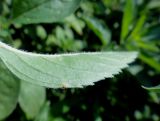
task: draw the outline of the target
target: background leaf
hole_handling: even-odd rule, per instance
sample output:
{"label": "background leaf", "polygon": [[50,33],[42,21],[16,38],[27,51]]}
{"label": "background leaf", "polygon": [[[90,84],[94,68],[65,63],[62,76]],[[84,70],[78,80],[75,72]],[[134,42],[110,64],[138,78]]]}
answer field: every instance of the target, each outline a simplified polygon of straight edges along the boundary
{"label": "background leaf", "polygon": [[86,23],[91,30],[99,37],[103,45],[104,46],[108,45],[111,40],[111,33],[109,29],[100,22],[100,20],[90,17],[83,17],[83,18],[86,22]]}
{"label": "background leaf", "polygon": [[1,59],[0,61],[0,120],[4,119],[5,118],[9,115],[10,115],[12,111],[16,108],[16,106],[18,99],[20,83],[19,79],[17,78],[7,69]]}
{"label": "background leaf", "polygon": [[80,87],[89,85],[93,85],[93,82],[95,82],[105,78],[106,77],[113,77],[113,75],[118,74],[121,70],[122,69],[128,66],[127,64],[131,63],[136,58],[137,54],[136,52],[108,52],[82,53],[70,54],[54,55],[50,55],[36,54],[24,52],[13,48],[1,42],[0,43],[0,56],[3,60],[7,67],[18,77],[23,80],[43,86],[55,88],[70,87]]}
{"label": "background leaf", "polygon": [[133,22],[135,15],[135,9],[136,5],[135,7],[135,1],[133,0],[127,0],[126,3],[124,11],[123,20],[122,18],[122,23],[121,38],[121,42],[123,43],[125,39],[127,36],[127,35],[131,29],[132,26],[133,28]]}
{"label": "background leaf", "polygon": [[72,13],[73,13],[78,6],[81,0],[22,0],[14,0],[13,3],[13,22],[16,23],[28,24],[33,23],[49,23],[53,22],[62,21],[64,18]]}
{"label": "background leaf", "polygon": [[142,88],[149,90],[150,91],[154,91],[158,93],[159,93],[160,89],[160,85],[157,86],[149,87],[142,86],[144,87]]}
{"label": "background leaf", "polygon": [[49,120],[50,118],[50,102],[46,102],[42,108],[42,109],[38,115],[36,117],[35,121],[51,121]]}
{"label": "background leaf", "polygon": [[35,85],[22,81],[21,83],[21,87],[19,99],[19,103],[23,111],[25,112],[26,116],[28,119],[32,119],[36,117],[37,115],[38,114],[39,114],[41,109],[44,104],[46,98],[46,94],[45,89],[46,88]]}

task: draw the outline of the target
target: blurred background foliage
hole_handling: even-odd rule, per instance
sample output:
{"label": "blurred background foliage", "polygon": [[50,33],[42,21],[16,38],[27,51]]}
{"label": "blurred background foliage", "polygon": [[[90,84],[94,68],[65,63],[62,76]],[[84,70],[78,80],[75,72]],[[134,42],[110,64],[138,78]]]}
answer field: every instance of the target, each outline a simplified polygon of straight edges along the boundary
{"label": "blurred background foliage", "polygon": [[[4,39],[6,43],[13,45],[14,47],[29,51],[44,53],[58,53],[92,51],[130,51],[134,50],[139,52],[139,56],[135,63],[131,65],[128,69],[123,70],[121,74],[112,79],[107,79],[99,81],[93,86],[86,87],[83,89],[47,89],[47,97],[46,102],[38,115],[32,120],[39,121],[160,121],[160,96],[158,92],[151,92],[146,90],[141,87],[143,85],[148,87],[160,84],[160,8],[160,0],[82,0],[80,7],[75,13],[68,17],[63,22],[47,24],[38,24],[22,25],[18,24],[10,25],[7,23],[12,16],[12,0],[0,0],[0,37]],[[5,121],[31,121],[26,116],[18,105],[16,109]]]}

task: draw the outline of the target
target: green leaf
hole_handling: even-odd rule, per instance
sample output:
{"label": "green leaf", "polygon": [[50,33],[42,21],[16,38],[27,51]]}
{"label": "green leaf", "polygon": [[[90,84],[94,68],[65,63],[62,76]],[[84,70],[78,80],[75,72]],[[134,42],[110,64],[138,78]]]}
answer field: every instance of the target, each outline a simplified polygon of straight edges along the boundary
{"label": "green leaf", "polygon": [[152,87],[148,87],[142,86],[143,88],[148,90],[151,91],[159,92],[160,90],[160,85]]}
{"label": "green leaf", "polygon": [[51,105],[50,107],[50,102],[46,102],[46,103],[43,107],[39,114],[38,116],[37,114],[35,121],[50,121],[51,116],[50,115],[50,109]]}
{"label": "green leaf", "polygon": [[10,115],[15,108],[18,100],[19,90],[20,86],[20,82],[19,79],[14,76],[5,66],[1,59],[0,60],[0,120],[4,119],[5,118]]}
{"label": "green leaf", "polygon": [[31,119],[35,118],[40,111],[45,101],[46,97],[45,88],[40,86],[34,85],[30,83],[22,81],[21,84],[21,88],[20,92],[19,101],[20,106],[25,113],[27,117],[27,119]]}
{"label": "green leaf", "polygon": [[73,13],[80,3],[81,0],[14,0],[13,5],[13,22],[16,23],[26,24],[35,23],[49,23],[53,22],[62,21],[64,18],[72,13]]}
{"label": "green leaf", "polygon": [[147,14],[145,13],[144,12],[138,20],[135,27],[132,32],[131,35],[132,38],[136,39],[138,35],[139,37],[141,33],[142,30],[143,32],[145,22],[147,17]]}
{"label": "green leaf", "polygon": [[131,63],[136,58],[137,54],[137,52],[107,52],[81,53],[69,54],[53,55],[49,55],[37,54],[21,51],[13,48],[1,42],[0,43],[0,56],[6,65],[11,71],[13,73],[18,77],[23,80],[36,84],[43,86],[55,88],[70,87],[81,87],[89,85],[93,85],[96,81],[103,79],[106,77],[113,77],[113,75],[118,74],[121,70],[122,69],[128,66],[127,64]]}
{"label": "green leaf", "polygon": [[151,0],[147,6],[148,9],[152,9],[159,8],[160,4],[160,1],[158,0],[152,0],[152,2]]}
{"label": "green leaf", "polygon": [[47,37],[47,33],[43,26],[39,25],[38,25],[36,29],[37,35],[39,37],[43,40],[44,39]]}
{"label": "green leaf", "polygon": [[83,22],[80,18],[76,17],[74,14],[66,18],[65,23],[66,24],[71,27],[80,35],[84,34],[83,33],[83,30],[85,26],[84,20]]}
{"label": "green leaf", "polygon": [[98,19],[89,17],[83,17],[83,18],[86,22],[88,26],[99,38],[104,46],[108,44],[109,44],[109,43],[111,39],[111,34],[110,30],[101,23]]}
{"label": "green leaf", "polygon": [[135,3],[134,2],[136,1],[132,0],[126,0],[126,5],[125,6],[123,18],[122,23],[121,37],[121,41],[123,44],[131,28],[131,23],[133,22],[135,15]]}
{"label": "green leaf", "polygon": [[160,72],[160,64],[157,60],[156,62],[156,59],[149,57],[151,56],[145,56],[147,55],[140,54],[139,58],[144,62],[159,72]]}

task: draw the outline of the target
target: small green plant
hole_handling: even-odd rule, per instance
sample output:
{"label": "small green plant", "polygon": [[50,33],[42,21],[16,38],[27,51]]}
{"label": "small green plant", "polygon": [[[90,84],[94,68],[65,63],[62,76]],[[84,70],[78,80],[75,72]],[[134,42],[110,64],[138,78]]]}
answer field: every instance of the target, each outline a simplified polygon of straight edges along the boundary
{"label": "small green plant", "polygon": [[[41,87],[37,87],[31,84],[36,84],[42,86],[53,88],[72,88],[81,87],[95,84],[93,83],[106,77],[113,77],[113,75],[117,74],[137,57],[137,52],[108,52],[82,53],[64,54],[58,55],[40,54],[36,54],[15,49],[1,42],[0,43],[0,54],[1,62],[0,67],[1,73],[0,77],[3,79],[0,82],[1,83],[9,84],[12,88],[1,85],[3,88],[0,89],[0,92],[6,91],[8,92],[5,99],[0,100],[0,112],[4,112],[0,114],[0,119],[3,119],[11,113],[15,107],[18,100],[18,96],[20,92],[19,101],[20,105],[26,114],[28,118],[33,118],[39,111],[41,106],[44,102],[45,98],[45,90]],[[32,0],[13,0],[13,16],[9,24],[22,24],[41,23],[45,23],[61,21],[65,17],[72,13],[79,5],[81,0]],[[29,104],[37,104],[32,112],[30,109],[33,106]],[[34,99],[32,97],[39,99],[40,98],[41,100],[34,103]],[[21,83],[21,90],[20,87],[20,81]],[[30,92],[30,94],[26,94]]]}
{"label": "small green plant", "polygon": [[[107,29],[103,29],[103,24],[99,20],[94,18],[93,16],[81,15],[82,20],[84,20],[89,28],[99,37],[103,46],[104,50],[99,52],[82,52],[59,54],[40,54],[33,52],[29,52],[17,49],[16,49],[5,43],[6,39],[10,45],[10,37],[7,38],[5,37],[6,31],[0,33],[0,72],[0,120],[2,120],[9,116],[13,111],[18,103],[28,119],[34,119],[40,111],[45,102],[46,98],[46,88],[81,88],[90,85],[94,85],[94,83],[100,80],[113,77],[115,75],[120,73],[122,69],[128,67],[128,64],[132,63],[138,55],[137,49],[130,47],[132,45],[130,40],[140,31],[146,18],[145,16],[142,16],[137,25],[131,33],[130,29],[130,25],[134,20],[134,9],[135,5],[132,0],[127,0],[125,8],[122,23],[122,27],[120,41],[122,45],[126,42],[131,44],[125,45],[130,51],[112,51],[108,52],[104,51],[106,46],[110,43],[111,36],[111,32]],[[18,27],[19,26],[32,25],[42,23],[49,23],[62,22],[65,18],[71,14],[80,6],[81,0],[13,0],[12,5],[12,12],[11,17],[4,25],[0,25],[4,28],[8,28],[13,25]],[[60,44],[53,40],[55,39],[54,35],[48,37],[47,42],[54,41],[57,46],[61,47],[62,42],[64,45],[63,50],[76,50],[77,48],[81,48],[79,43],[76,43],[77,47],[73,47],[69,44],[64,42],[67,38],[72,44],[73,34],[69,31],[64,33],[61,27],[57,27],[56,30],[55,36],[61,40]],[[84,26],[80,19],[77,23],[73,22],[70,26],[76,30],[81,36],[82,33],[80,27]],[[40,25],[38,28],[38,34],[42,39],[46,38],[46,33]],[[65,20],[66,24],[65,28],[67,31],[67,21],[71,21],[76,19],[73,14],[71,17]],[[140,53],[139,58],[149,64],[151,60],[148,60]],[[152,64],[151,65],[155,68],[160,69],[156,65]],[[148,88],[154,90],[159,88],[159,86],[152,88]],[[46,107],[49,105],[47,102]],[[38,121],[40,119],[35,119]]]}

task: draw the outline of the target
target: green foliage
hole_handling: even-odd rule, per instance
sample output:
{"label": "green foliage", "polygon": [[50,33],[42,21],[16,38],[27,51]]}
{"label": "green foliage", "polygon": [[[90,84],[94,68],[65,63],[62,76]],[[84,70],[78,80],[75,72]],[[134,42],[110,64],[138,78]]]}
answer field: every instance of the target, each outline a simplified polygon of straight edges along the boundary
{"label": "green foliage", "polygon": [[19,97],[19,103],[23,111],[25,112],[27,119],[34,119],[39,113],[41,109],[45,102],[46,96],[45,92],[45,88],[43,87],[42,87],[28,83],[21,81],[21,87]]}
{"label": "green foliage", "polygon": [[29,53],[17,50],[8,46],[3,43],[0,42],[0,56],[4,62],[5,64],[11,71],[13,73],[22,80],[43,86],[54,88],[58,88],[69,87],[67,88],[81,87],[89,85],[93,85],[93,82],[95,82],[106,77],[113,77],[113,75],[117,74],[121,71],[120,70],[126,67],[128,63],[132,62],[136,57],[138,53],[132,52],[110,52],[102,53],[104,52],[90,53],[79,53],[73,54],[53,55],[49,55],[39,54]]}
{"label": "green foliage", "polygon": [[158,86],[150,87],[143,87],[146,89],[150,91],[152,91],[159,92],[160,89],[160,85],[156,85]]}
{"label": "green foliage", "polygon": [[42,108],[41,112],[37,115],[35,121],[49,121],[50,119],[50,104],[51,103],[47,102],[46,103]]}
{"label": "green foliage", "polygon": [[104,26],[101,22],[94,18],[86,17],[84,17],[84,19],[86,22],[86,23],[91,30],[99,37],[101,41],[104,46],[108,45],[111,39],[111,34],[110,30],[106,27],[104,27]]}
{"label": "green foliage", "polygon": [[13,3],[13,20],[11,20],[15,23],[27,24],[38,23],[49,23],[53,22],[62,21],[64,17],[68,16],[70,14],[76,9],[79,4],[81,0],[31,0],[14,0]]}
{"label": "green foliage", "polygon": [[133,27],[134,22],[133,24],[134,21],[136,9],[135,10],[136,5],[135,7],[135,1],[133,0],[127,0],[126,3],[125,7],[124,12],[122,23],[121,38],[121,42],[123,43],[127,37],[130,30],[131,31]]}
{"label": "green foliage", "polygon": [[15,108],[17,103],[20,86],[20,82],[19,79],[14,76],[4,65],[1,60],[0,62],[0,73],[1,71],[0,76],[0,120],[4,119],[5,118],[11,114],[11,113]]}
{"label": "green foliage", "polygon": [[[1,98],[4,94],[0,88],[0,113],[3,117],[4,121],[52,121],[93,120],[98,121],[102,120],[117,121],[121,120],[126,121],[159,121],[160,119],[159,93],[160,63],[160,39],[159,32],[160,28],[159,17],[160,8],[159,0],[108,0],[83,0],[78,9],[78,0],[73,9],[76,12],[70,16],[66,4],[61,15],[66,14],[56,23],[51,23],[56,19],[60,18],[60,16],[55,17],[53,13],[50,17],[46,17],[49,12],[44,14],[46,16],[41,18],[41,22],[35,19],[32,21],[28,21],[22,17],[25,14],[19,14],[19,18],[15,19],[15,11],[22,12],[26,7],[19,6],[20,10],[17,9],[20,4],[13,5],[11,4],[12,0],[1,0],[0,5],[0,38],[13,47],[32,52],[53,54],[58,53],[93,51],[138,51],[139,55],[137,60],[120,74],[111,79],[105,79],[98,82],[93,86],[89,86],[82,89],[45,89],[47,92],[45,103],[40,103],[41,100],[37,98],[37,105],[33,105],[31,98],[35,99],[36,96],[32,97],[31,91],[26,100],[29,106],[25,105],[25,109],[20,105],[15,106],[18,100],[17,96],[13,97],[16,98],[11,104],[12,96],[6,96],[7,98]],[[2,76],[5,81],[9,77],[15,76],[3,65],[3,71],[5,75],[12,75],[10,76]],[[31,107],[35,108],[34,116],[30,116],[25,110],[29,110],[34,111]],[[98,67],[96,65],[90,66],[91,72],[93,67],[97,68],[97,70],[109,72],[104,69]],[[31,20],[32,13],[29,10],[25,15]],[[40,15],[37,13],[42,13],[36,7],[34,17]],[[1,103],[1,101],[8,98],[10,99],[8,104]],[[6,114],[2,114],[6,111],[1,111],[1,106],[8,110]],[[8,60],[10,61],[15,60],[15,56]],[[40,98],[39,93],[35,92],[34,94]],[[66,3],[66,0],[60,0],[59,2]],[[95,61],[97,64],[97,58],[93,57]],[[20,80],[15,77],[17,80],[17,85]],[[17,0],[13,0],[13,3],[15,4]],[[30,64],[31,59],[26,62]],[[7,108],[7,105],[12,105],[11,107]],[[43,3],[39,7],[44,7]],[[40,66],[36,62],[35,66]],[[12,95],[13,91],[8,94]],[[115,61],[120,61],[120,58]],[[24,2],[19,0],[22,4]],[[64,19],[65,16],[69,16],[68,17]],[[22,73],[25,69],[23,67]],[[16,95],[20,94],[18,91]],[[29,89],[27,87],[23,89]],[[8,101],[2,101],[7,103]],[[30,24],[34,22],[35,24]],[[23,97],[21,92],[21,97]]]}

